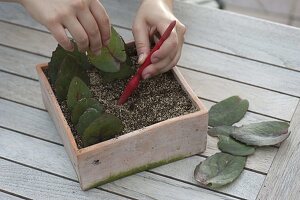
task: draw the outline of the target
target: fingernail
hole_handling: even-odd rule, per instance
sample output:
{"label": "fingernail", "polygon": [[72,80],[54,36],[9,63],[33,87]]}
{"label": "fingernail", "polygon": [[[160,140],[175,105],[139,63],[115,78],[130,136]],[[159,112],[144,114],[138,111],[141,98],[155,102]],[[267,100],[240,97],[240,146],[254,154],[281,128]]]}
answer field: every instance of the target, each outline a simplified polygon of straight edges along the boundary
{"label": "fingernail", "polygon": [[104,44],[106,46],[108,46],[110,42],[110,39],[109,39],[105,41]]}
{"label": "fingernail", "polygon": [[143,79],[147,79],[151,77],[151,74],[147,73],[148,74],[143,75]]}
{"label": "fingernail", "polygon": [[159,58],[155,57],[153,58],[152,59],[152,63],[157,63],[159,60]]}
{"label": "fingernail", "polygon": [[143,62],[144,58],[144,53],[143,53],[139,55],[138,62],[140,64]]}

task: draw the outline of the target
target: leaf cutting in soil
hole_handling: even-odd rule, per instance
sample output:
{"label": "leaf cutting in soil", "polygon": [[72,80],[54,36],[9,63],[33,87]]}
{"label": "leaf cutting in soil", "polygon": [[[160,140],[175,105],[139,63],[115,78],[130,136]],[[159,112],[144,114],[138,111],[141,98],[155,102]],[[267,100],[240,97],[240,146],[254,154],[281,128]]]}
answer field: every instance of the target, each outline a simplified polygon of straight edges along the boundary
{"label": "leaf cutting in soil", "polygon": [[194,171],[194,179],[202,185],[212,188],[218,188],[234,181],[240,175],[244,168],[246,163],[246,157],[236,156],[231,155],[226,153],[217,153],[203,161],[198,165],[196,167]]}
{"label": "leaf cutting in soil", "polygon": [[88,108],[93,108],[102,113],[103,111],[103,107],[100,103],[100,102],[93,98],[83,98],[77,102],[74,107],[72,111],[71,119],[72,123],[76,125],[77,124],[79,119]]}
{"label": "leaf cutting in soil", "polygon": [[118,118],[113,115],[109,114],[102,114],[101,116],[96,119],[87,127],[82,135],[82,139],[85,147],[99,142],[113,138],[119,134],[122,131],[123,127],[122,123]]}
{"label": "leaf cutting in soil", "polygon": [[67,104],[69,109],[72,110],[74,106],[77,102],[83,98],[90,98],[92,97],[92,93],[90,91],[88,87],[81,79],[76,76],[72,79],[72,80],[70,84],[67,96]]}
{"label": "leaf cutting in soil", "polygon": [[125,44],[121,37],[120,36],[115,30],[112,26],[111,29],[111,36],[110,41],[108,45],[101,48],[101,54],[98,56],[94,55],[93,53],[89,51],[88,54],[89,59],[94,66],[100,70],[104,72],[110,72],[110,73],[114,72],[118,72],[120,69],[120,65],[126,61],[127,57],[125,49]]}

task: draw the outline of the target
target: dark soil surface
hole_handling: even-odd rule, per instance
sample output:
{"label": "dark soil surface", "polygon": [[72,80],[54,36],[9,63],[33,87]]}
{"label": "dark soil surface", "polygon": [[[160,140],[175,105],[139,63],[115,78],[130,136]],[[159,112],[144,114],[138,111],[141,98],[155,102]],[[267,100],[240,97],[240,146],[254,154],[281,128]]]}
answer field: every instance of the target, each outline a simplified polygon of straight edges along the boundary
{"label": "dark soil surface", "polygon": [[[89,70],[90,83],[91,83],[90,87],[95,99],[99,100],[103,105],[105,109],[105,112],[113,114],[121,120],[124,125],[124,129],[122,134],[125,134],[165,120],[197,111],[197,109],[193,104],[174,77],[172,72],[168,72],[146,80],[142,80],[138,88],[128,100],[125,104],[121,106],[117,105],[117,102],[129,79],[127,80],[119,80],[109,83],[105,83],[102,79],[97,70]],[[70,118],[70,113],[67,108],[65,101],[59,103],[71,129],[79,148],[83,147],[81,139],[73,125]]]}

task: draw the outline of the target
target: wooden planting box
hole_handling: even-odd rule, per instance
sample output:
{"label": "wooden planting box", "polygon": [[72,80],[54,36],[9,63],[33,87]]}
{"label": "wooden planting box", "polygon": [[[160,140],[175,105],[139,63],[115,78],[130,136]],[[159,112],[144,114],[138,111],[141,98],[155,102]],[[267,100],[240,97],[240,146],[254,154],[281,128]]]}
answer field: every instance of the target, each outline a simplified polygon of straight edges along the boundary
{"label": "wooden planting box", "polygon": [[80,149],[78,148],[70,128],[66,120],[45,74],[43,70],[47,69],[48,64],[39,64],[37,70],[41,86],[43,101],[61,137],[66,150],[76,172],[82,189],[86,190],[123,177],[152,168],[205,151],[206,147],[208,122],[208,112],[204,105],[197,97],[188,85],[179,71],[175,66],[172,70],[173,74],[197,109],[198,111],[163,121],[141,129],[120,136],[97,144]]}

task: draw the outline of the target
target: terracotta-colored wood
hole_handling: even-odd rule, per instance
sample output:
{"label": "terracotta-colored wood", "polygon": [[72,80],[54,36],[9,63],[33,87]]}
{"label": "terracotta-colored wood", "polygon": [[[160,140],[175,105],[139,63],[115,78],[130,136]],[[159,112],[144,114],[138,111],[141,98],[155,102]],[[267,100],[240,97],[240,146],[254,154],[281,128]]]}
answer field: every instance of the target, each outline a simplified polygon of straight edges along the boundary
{"label": "terracotta-colored wood", "polygon": [[125,176],[151,168],[205,151],[206,147],[208,120],[208,111],[194,93],[175,66],[172,70],[173,74],[193,103],[197,107],[199,111],[170,119],[155,124],[132,132],[113,139],[96,144],[82,149],[78,149],[75,140],[49,83],[43,71],[48,67],[46,64],[37,65],[37,70],[41,86],[43,101],[63,141],[64,145],[79,179],[82,189],[85,190],[117,179]]}

